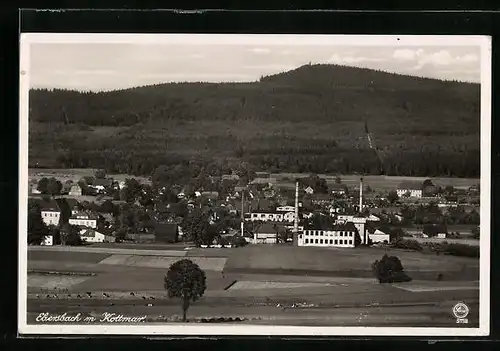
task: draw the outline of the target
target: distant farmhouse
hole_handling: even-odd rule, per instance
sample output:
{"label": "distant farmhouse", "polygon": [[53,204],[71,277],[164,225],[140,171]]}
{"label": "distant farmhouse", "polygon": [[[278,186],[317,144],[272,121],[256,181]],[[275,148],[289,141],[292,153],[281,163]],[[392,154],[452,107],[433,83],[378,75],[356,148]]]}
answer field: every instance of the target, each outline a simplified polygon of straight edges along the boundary
{"label": "distant farmhouse", "polygon": [[79,234],[82,240],[82,241],[92,243],[113,242],[115,241],[115,237],[102,233],[95,229],[91,228],[82,228]]}
{"label": "distant farmhouse", "polygon": [[415,182],[402,182],[398,187],[396,191],[399,197],[403,197],[409,195],[409,197],[416,198],[422,198],[423,194],[423,186],[421,183]]}
{"label": "distant farmhouse", "polygon": [[70,189],[68,194],[71,196],[82,196],[82,189],[79,184],[73,184]]}
{"label": "distant farmhouse", "polygon": [[343,184],[339,184],[335,183],[333,184],[329,184],[328,187],[328,192],[335,195],[343,195],[347,194],[347,187]]}

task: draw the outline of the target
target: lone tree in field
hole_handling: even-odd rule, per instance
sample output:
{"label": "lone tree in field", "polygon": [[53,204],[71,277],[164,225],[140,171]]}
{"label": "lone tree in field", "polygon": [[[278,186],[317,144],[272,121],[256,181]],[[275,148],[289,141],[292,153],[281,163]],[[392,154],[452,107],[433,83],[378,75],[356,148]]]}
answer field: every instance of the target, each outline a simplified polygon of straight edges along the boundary
{"label": "lone tree in field", "polygon": [[378,279],[380,283],[389,283],[408,282],[412,280],[404,271],[402,264],[398,257],[394,256],[389,256],[385,253],[380,261],[376,260],[372,265],[372,269],[374,274]]}
{"label": "lone tree in field", "polygon": [[182,299],[183,319],[184,323],[186,320],[186,313],[191,303],[202,297],[206,289],[206,278],[205,273],[198,265],[187,259],[182,259],[171,265],[167,274],[164,279],[164,288],[167,290],[169,298],[177,297]]}

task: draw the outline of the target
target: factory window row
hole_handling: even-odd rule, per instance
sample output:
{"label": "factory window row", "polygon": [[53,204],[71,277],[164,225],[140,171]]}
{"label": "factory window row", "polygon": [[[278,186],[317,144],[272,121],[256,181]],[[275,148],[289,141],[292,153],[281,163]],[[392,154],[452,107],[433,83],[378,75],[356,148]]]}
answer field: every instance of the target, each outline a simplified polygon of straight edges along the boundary
{"label": "factory window row", "polygon": [[321,244],[340,245],[350,245],[354,244],[352,239],[346,240],[348,239],[310,239],[306,238],[305,240],[305,244]]}

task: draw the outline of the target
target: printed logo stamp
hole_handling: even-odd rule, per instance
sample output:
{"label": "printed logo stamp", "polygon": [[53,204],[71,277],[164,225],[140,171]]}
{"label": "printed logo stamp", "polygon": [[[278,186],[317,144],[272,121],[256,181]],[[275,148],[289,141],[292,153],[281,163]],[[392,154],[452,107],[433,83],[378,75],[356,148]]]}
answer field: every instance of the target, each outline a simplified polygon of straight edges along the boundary
{"label": "printed logo stamp", "polygon": [[454,316],[457,318],[457,323],[460,324],[467,324],[469,319],[465,318],[468,316],[469,312],[469,308],[465,303],[461,302],[459,302],[454,306],[452,311]]}

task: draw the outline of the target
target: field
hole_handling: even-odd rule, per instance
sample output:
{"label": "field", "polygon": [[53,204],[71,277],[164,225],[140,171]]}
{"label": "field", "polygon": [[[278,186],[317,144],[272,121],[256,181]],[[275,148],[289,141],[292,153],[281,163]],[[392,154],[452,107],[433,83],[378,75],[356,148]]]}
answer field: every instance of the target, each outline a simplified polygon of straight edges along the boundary
{"label": "field", "polygon": [[[450,185],[459,188],[469,188],[470,186],[479,184],[480,179],[474,178],[454,178],[438,177],[434,178],[416,177],[386,176],[369,176],[363,176],[364,184],[374,190],[379,191],[388,191],[396,189],[401,182],[406,181],[411,181],[422,182],[427,179],[431,179],[434,184],[444,187]],[[39,179],[42,177],[55,177],[62,181],[70,179],[74,181],[78,181],[85,176],[93,176],[95,169],[38,169],[30,168],[28,174],[30,179]],[[288,182],[294,179],[308,176],[310,173],[275,173],[270,175],[270,178],[274,178],[279,182]],[[349,186],[359,186],[360,175],[338,175],[343,183]],[[140,182],[147,184],[151,183],[150,179],[145,177],[137,177],[132,175],[122,174],[109,174],[108,176],[118,180],[122,180],[134,177]],[[321,173],[319,176],[325,178],[328,183],[334,183],[337,175],[332,174],[326,175]]]}
{"label": "field", "polygon": [[[251,324],[352,325],[373,325],[416,326],[421,325],[454,326],[455,321],[449,310],[456,301],[466,301],[472,309],[469,326],[477,325],[478,297],[478,260],[455,257],[436,256],[413,252],[393,251],[388,253],[398,255],[409,274],[415,279],[408,284],[379,285],[372,276],[359,277],[359,272],[369,273],[369,262],[380,258],[384,251],[373,248],[352,250],[267,246],[248,246],[243,248],[214,250],[209,256],[204,249],[179,250],[178,246],[167,250],[140,250],[130,246],[120,249],[115,245],[99,245],[99,248],[88,247],[69,250],[62,248],[29,247],[28,256],[28,317],[31,322],[38,313],[63,311],[96,315],[106,311],[135,314],[146,313],[151,323],[179,318],[180,310],[178,301],[167,298],[163,286],[163,277],[171,263],[183,257],[197,261],[207,274],[207,289],[204,296],[188,310],[192,320],[211,317],[236,317],[246,319]],[[445,280],[437,282],[435,279],[437,272],[444,273]],[[223,269],[213,262],[225,262]],[[126,256],[129,263],[121,260]]]}

